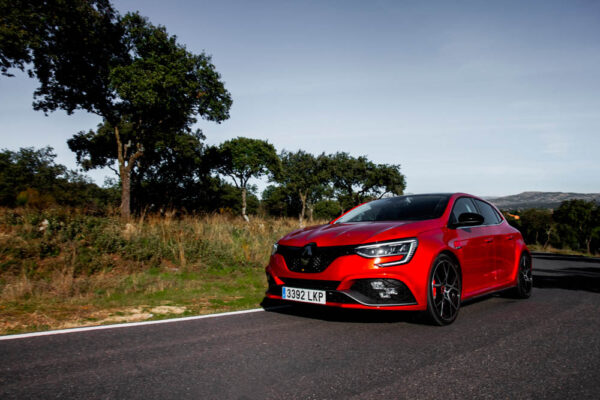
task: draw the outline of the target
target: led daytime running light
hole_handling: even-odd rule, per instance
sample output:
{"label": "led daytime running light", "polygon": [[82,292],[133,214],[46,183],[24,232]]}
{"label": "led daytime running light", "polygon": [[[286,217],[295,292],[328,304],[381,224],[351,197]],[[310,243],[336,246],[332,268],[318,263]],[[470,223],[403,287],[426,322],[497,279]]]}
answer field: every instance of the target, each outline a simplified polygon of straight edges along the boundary
{"label": "led daytime running light", "polygon": [[378,258],[396,256],[405,256],[400,260],[384,263],[377,263],[376,266],[381,267],[395,266],[396,265],[404,264],[410,261],[416,250],[418,243],[417,239],[406,239],[397,241],[366,245],[359,246],[355,250],[358,255],[367,258]]}

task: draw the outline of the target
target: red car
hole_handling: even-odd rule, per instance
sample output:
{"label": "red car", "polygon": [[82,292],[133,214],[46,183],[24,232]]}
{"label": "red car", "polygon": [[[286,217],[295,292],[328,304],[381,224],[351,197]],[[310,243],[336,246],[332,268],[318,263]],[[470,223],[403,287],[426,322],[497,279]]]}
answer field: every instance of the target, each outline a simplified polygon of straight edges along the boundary
{"label": "red car", "polygon": [[510,288],[515,296],[526,299],[532,293],[532,264],[530,254],[519,231],[509,225],[500,212],[491,204],[474,196],[462,193],[410,195],[375,200],[356,207],[326,225],[309,227],[292,232],[275,243],[266,272],[269,286],[266,294],[268,298],[360,309],[422,310],[434,324],[443,325],[453,322],[457,316],[462,300]]}

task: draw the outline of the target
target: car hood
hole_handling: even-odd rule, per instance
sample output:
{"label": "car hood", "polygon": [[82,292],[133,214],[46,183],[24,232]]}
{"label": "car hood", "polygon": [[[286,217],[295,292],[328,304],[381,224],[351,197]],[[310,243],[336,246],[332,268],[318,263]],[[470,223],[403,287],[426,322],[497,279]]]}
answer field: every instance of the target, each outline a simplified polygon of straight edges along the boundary
{"label": "car hood", "polygon": [[282,238],[279,243],[283,245],[294,246],[303,246],[309,243],[316,243],[317,246],[336,246],[361,244],[413,237],[424,231],[433,229],[439,225],[439,220],[428,220],[426,221],[412,221],[404,222],[400,221],[384,222],[364,222],[332,224],[317,226],[312,226],[292,232]]}

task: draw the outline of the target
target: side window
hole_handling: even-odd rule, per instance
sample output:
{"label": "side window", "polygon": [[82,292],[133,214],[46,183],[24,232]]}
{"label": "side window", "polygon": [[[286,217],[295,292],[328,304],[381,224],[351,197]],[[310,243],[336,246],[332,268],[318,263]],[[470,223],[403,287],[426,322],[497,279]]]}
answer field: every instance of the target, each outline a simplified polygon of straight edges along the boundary
{"label": "side window", "polygon": [[493,207],[486,203],[482,201],[475,199],[476,204],[480,211],[480,213],[484,218],[484,225],[493,225],[498,224],[501,220],[497,213],[493,208]]}
{"label": "side window", "polygon": [[465,213],[476,213],[478,212],[471,198],[463,197],[457,200],[454,204],[452,213],[450,219],[450,223],[456,223],[460,214]]}

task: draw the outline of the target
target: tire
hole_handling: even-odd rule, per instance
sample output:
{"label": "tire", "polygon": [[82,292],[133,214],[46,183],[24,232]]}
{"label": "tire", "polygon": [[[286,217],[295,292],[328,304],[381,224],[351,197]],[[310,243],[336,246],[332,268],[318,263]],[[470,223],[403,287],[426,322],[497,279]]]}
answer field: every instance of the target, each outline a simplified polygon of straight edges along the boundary
{"label": "tire", "polygon": [[531,257],[527,253],[523,253],[520,258],[519,263],[517,274],[517,285],[513,288],[511,293],[513,297],[523,299],[529,298],[531,295],[533,286],[532,267]]}
{"label": "tire", "polygon": [[440,254],[435,260],[430,272],[427,283],[428,302],[426,316],[430,323],[440,326],[451,324],[456,318],[460,309],[461,299],[461,278],[458,265],[454,259],[444,254]]}

